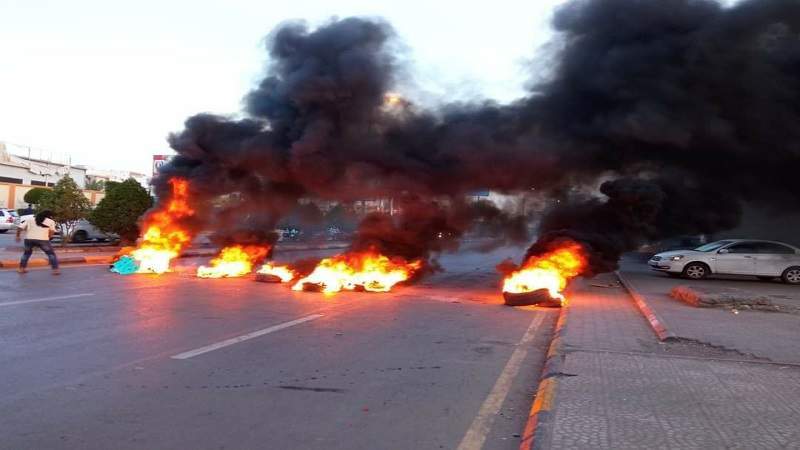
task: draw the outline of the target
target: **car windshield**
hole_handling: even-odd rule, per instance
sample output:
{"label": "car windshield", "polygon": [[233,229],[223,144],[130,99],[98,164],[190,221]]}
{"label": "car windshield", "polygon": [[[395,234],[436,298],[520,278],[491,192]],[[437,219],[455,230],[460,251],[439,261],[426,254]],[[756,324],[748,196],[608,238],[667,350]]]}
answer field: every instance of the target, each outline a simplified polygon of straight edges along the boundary
{"label": "car windshield", "polygon": [[720,241],[717,241],[703,245],[694,249],[695,251],[706,252],[710,252],[718,249],[733,242],[728,240],[724,240]]}

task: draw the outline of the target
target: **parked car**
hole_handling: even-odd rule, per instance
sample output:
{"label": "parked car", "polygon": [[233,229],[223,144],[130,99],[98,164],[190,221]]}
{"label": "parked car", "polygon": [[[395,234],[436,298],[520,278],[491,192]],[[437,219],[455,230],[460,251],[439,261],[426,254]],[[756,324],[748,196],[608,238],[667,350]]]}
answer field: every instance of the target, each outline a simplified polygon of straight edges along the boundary
{"label": "parked car", "polygon": [[[118,235],[111,233],[104,233],[97,228],[87,220],[81,218],[72,231],[70,242],[79,243],[96,240],[97,241],[114,241],[119,239]],[[63,227],[61,232],[63,234]]]}
{"label": "parked car", "polygon": [[17,212],[12,210],[6,209],[0,209],[0,233],[6,233],[10,230],[15,230],[18,222],[18,216]]}
{"label": "parked car", "polygon": [[304,234],[303,230],[293,227],[284,227],[276,230],[279,234],[279,241],[300,241]]}
{"label": "parked car", "polygon": [[773,241],[734,239],[727,239],[706,244],[691,250],[680,250],[658,253],[651,258],[648,263],[651,268],[675,276],[681,276],[691,279],[702,279],[712,274],[750,275],[763,280],[771,280],[779,277],[785,282],[791,284],[800,284],[800,249],[785,243]]}

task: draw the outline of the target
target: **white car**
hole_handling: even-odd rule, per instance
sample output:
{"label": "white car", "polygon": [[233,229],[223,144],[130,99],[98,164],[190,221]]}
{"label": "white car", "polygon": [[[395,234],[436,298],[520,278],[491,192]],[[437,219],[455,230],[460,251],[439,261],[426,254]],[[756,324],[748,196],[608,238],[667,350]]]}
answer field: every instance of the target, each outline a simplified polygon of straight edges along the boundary
{"label": "white car", "polygon": [[680,275],[692,279],[702,279],[711,274],[751,275],[763,280],[770,280],[779,277],[785,282],[791,284],[800,284],[800,249],[788,244],[772,241],[735,239],[729,239],[709,243],[691,250],[680,250],[658,253],[647,262],[652,269],[676,276]]}
{"label": "white car", "polygon": [[0,209],[0,233],[5,233],[11,230],[15,230],[16,228],[18,217],[17,212],[12,210],[6,209]]}
{"label": "white car", "polygon": [[116,234],[110,233],[104,233],[87,220],[81,219],[76,224],[72,232],[70,242],[77,243],[81,243],[89,241],[112,241],[120,239]]}

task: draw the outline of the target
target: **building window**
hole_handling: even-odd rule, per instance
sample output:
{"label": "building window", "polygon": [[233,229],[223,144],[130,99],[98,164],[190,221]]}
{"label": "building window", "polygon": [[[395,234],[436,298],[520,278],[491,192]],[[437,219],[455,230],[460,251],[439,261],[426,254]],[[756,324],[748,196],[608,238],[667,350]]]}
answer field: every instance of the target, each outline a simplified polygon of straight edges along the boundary
{"label": "building window", "polygon": [[47,183],[42,181],[38,181],[32,180],[30,184],[36,186],[46,186],[49,184]]}
{"label": "building window", "polygon": [[7,177],[0,176],[0,182],[22,184],[22,179]]}

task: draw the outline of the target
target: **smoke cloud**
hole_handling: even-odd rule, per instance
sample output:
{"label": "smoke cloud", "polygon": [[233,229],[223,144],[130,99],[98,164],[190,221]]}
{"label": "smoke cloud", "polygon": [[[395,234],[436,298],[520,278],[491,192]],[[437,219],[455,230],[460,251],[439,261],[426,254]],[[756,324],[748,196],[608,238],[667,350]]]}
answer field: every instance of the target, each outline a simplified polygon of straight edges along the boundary
{"label": "smoke cloud", "polygon": [[[527,218],[504,212],[487,203],[469,201],[470,192],[487,189],[512,194],[535,192],[540,196],[559,200],[541,219],[539,240],[528,250],[531,256],[566,236],[582,243],[589,249],[591,273],[613,270],[621,253],[648,241],[682,234],[711,233],[737,226],[744,202],[783,208],[800,200],[793,178],[800,165],[800,2],[792,0],[749,0],[727,8],[712,0],[573,0],[559,9],[552,23],[560,49],[548,79],[533,81],[528,96],[505,106],[491,102],[448,105],[434,112],[387,101],[403,70],[392,51],[397,38],[391,26],[383,20],[354,18],[333,21],[313,30],[298,22],[281,25],[268,39],[269,64],[263,81],[245,97],[245,120],[202,114],[187,119],[184,130],[168,138],[177,155],[156,181],[158,195],[169,197],[166,180],[175,175],[188,179],[196,206],[195,227],[221,230],[220,240],[275,240],[269,231],[305,197],[346,202],[368,198],[393,198],[399,213],[393,216],[370,214],[360,224],[353,243],[354,250],[374,247],[389,255],[426,259],[434,252],[455,248],[466,231],[482,226],[516,244],[527,239]],[[212,213],[222,197],[227,210],[253,229],[228,234]]]}

